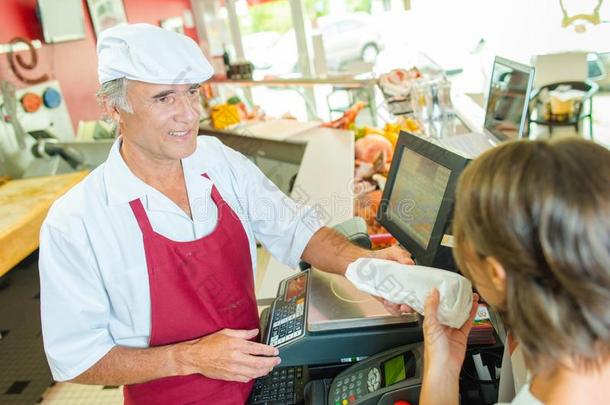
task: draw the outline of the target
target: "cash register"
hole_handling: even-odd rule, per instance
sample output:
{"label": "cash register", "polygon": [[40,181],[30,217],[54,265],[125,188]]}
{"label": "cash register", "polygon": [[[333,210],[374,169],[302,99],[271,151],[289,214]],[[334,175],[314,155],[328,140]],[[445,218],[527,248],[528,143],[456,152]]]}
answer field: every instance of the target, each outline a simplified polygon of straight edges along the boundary
{"label": "cash register", "polygon": [[[356,290],[347,279],[341,276],[322,272],[312,268],[303,271],[281,282],[275,299],[268,312],[262,316],[261,333],[262,341],[279,349],[282,364],[269,375],[256,381],[250,400],[251,404],[278,404],[325,403],[320,396],[326,399],[332,390],[331,404],[345,400],[353,402],[377,392],[381,392],[398,379],[401,374],[397,371],[388,371],[388,377],[381,371],[398,366],[398,359],[381,368],[379,364],[366,368],[360,360],[377,358],[379,353],[401,347],[410,342],[415,343],[412,351],[406,350],[403,355],[411,384],[418,377],[421,364],[420,343],[422,339],[422,331],[415,314],[399,317],[389,315],[383,305],[369,295]],[[333,382],[330,378],[340,376],[339,371],[343,371],[343,380],[337,379]]]}
{"label": "cash register", "polygon": [[[360,404],[393,404],[397,400],[407,400],[413,405],[417,404],[421,383],[423,366],[422,331],[417,315],[394,317],[388,314],[383,305],[369,295],[358,291],[345,277],[309,268],[281,282],[272,304],[261,316],[261,341],[278,348],[282,363],[271,374],[256,381],[250,399],[250,404],[326,404],[337,405]],[[469,161],[465,158],[412,134],[401,132],[378,214],[382,224],[413,254],[418,263],[451,269],[453,265],[447,258],[447,251],[441,249],[449,234],[454,191],[458,176]]]}

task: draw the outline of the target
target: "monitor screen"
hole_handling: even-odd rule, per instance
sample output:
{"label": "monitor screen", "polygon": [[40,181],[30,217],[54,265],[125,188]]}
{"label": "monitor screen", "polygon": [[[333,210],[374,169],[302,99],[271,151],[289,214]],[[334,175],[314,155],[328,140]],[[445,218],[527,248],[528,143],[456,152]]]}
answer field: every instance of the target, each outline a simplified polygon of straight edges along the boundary
{"label": "monitor screen", "polygon": [[451,224],[455,190],[459,176],[470,160],[427,139],[401,130],[377,214],[377,220],[400,244],[412,254],[416,263],[420,265],[455,270],[450,249]]}
{"label": "monitor screen", "polygon": [[527,103],[533,80],[533,68],[500,58],[496,58],[493,68],[486,110],[484,128],[500,140],[515,139],[522,135],[525,123],[525,116],[527,112]]}
{"label": "monitor screen", "polygon": [[412,150],[405,148],[400,157],[392,192],[388,200],[387,217],[397,225],[424,249],[428,248],[433,231],[451,174],[451,170],[436,162]]}

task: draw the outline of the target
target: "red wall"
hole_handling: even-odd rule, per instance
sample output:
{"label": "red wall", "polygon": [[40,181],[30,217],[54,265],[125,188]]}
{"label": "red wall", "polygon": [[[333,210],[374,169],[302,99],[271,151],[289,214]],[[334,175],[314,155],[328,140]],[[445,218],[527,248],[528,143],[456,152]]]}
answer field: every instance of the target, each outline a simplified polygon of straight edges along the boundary
{"label": "red wall", "polygon": [[[95,93],[98,89],[97,72],[96,42],[86,1],[82,0],[85,17],[86,39],[55,44],[44,44],[38,51],[39,60],[37,69],[22,73],[28,77],[38,77],[45,72],[53,80],[58,80],[62,89],[75,131],[80,120],[92,120],[101,118],[101,111],[95,100]],[[13,37],[20,36],[29,39],[43,39],[40,23],[35,13],[36,0],[2,0],[0,4],[0,44],[7,44]],[[143,22],[158,24],[159,20],[171,17],[182,17],[184,10],[191,9],[190,0],[123,0],[128,22],[132,23]],[[0,55],[0,77],[12,81],[18,88],[26,87],[11,73],[5,53]],[[185,34],[198,41],[196,28],[185,28]],[[29,61],[29,53],[23,52],[23,58]]]}

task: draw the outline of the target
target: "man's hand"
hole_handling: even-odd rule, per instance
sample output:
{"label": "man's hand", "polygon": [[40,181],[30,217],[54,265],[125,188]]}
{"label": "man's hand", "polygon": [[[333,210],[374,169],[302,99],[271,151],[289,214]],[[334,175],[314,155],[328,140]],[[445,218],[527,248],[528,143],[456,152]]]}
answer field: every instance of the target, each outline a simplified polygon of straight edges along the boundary
{"label": "man's hand", "polygon": [[400,304],[394,303],[383,298],[378,296],[373,296],[376,300],[383,304],[385,308],[391,315],[395,316],[399,316],[407,314],[410,314],[415,312],[411,307],[405,304]]}
{"label": "man's hand", "polygon": [[414,265],[415,263],[412,258],[411,253],[397,244],[393,245],[393,246],[383,249],[375,251],[371,251],[368,257],[378,259],[382,259],[394,261],[407,265]]}
{"label": "man's hand", "polygon": [[409,252],[397,245],[382,250],[372,251],[362,248],[352,243],[343,235],[331,228],[325,227],[321,227],[311,238],[304,250],[301,259],[310,264],[314,267],[326,272],[344,275],[349,265],[358,259],[367,257],[391,260],[404,264],[414,264]]}
{"label": "man's hand", "polygon": [[179,355],[178,362],[183,365],[183,375],[198,373],[210,378],[230,381],[247,382],[253,379],[266,375],[281,362],[277,349],[271,346],[249,341],[258,334],[258,330],[240,330],[224,329],[205,337],[184,343]]}
{"label": "man's hand", "polygon": [[[413,265],[415,264],[410,253],[399,245],[397,244],[381,250],[369,252],[371,258],[390,260],[398,262],[407,265]],[[382,303],[388,312],[394,316],[398,316],[415,312],[412,308],[405,304],[397,304],[390,301],[386,300],[381,297],[374,296],[375,299]]]}
{"label": "man's hand", "polygon": [[[402,264],[415,264],[409,252],[397,245],[384,249],[376,251],[370,251],[357,246],[351,243],[341,234],[332,228],[323,227],[314,234],[308,243],[301,258],[315,267],[328,272],[344,275],[346,270],[349,265],[358,259],[365,257],[383,259],[396,261]],[[388,312],[395,316],[414,312],[409,306],[402,304],[396,304],[379,297],[375,297],[384,305]]]}

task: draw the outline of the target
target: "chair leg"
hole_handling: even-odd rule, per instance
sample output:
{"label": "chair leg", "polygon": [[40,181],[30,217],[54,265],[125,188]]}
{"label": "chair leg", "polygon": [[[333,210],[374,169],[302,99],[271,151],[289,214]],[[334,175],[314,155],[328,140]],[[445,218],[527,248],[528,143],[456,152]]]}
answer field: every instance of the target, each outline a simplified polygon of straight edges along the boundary
{"label": "chair leg", "polygon": [[593,98],[590,98],[589,109],[589,119],[590,135],[590,139],[593,140],[594,140],[593,129],[593,110],[592,112],[593,106]]}

